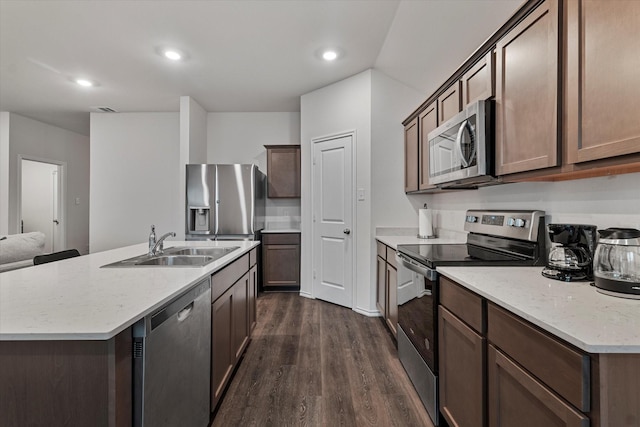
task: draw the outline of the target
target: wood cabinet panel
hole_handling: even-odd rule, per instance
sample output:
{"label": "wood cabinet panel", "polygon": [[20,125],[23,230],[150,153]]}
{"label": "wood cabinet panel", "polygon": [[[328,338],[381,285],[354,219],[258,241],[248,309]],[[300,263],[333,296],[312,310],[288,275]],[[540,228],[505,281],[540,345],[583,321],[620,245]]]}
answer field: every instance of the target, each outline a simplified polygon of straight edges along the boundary
{"label": "wood cabinet panel", "polygon": [[404,133],[404,148],[405,180],[405,192],[417,191],[419,189],[418,182],[418,169],[419,165],[418,148],[418,119],[416,118],[405,126]]}
{"label": "wood cabinet panel", "polygon": [[249,254],[246,254],[221,270],[212,275],[212,293],[212,302],[219,298],[226,290],[243,276],[249,269]]}
{"label": "wood cabinet panel", "polygon": [[232,317],[233,315],[232,325],[233,345],[235,358],[234,361],[237,362],[240,358],[248,342],[249,329],[248,322],[248,298],[250,282],[250,276],[248,272],[233,286],[232,305]]}
{"label": "wood cabinet panel", "polygon": [[488,99],[494,96],[495,78],[495,52],[490,52],[470,69],[461,77],[462,97],[462,106],[463,110],[468,105],[474,102]]}
{"label": "wood cabinet panel", "polygon": [[496,44],[496,173],[501,175],[555,166],[559,164],[558,109],[558,0],[546,0]]}
{"label": "wood cabinet panel", "polygon": [[235,357],[233,325],[233,297],[234,289],[230,288],[219,297],[212,305],[212,316],[211,347],[212,351],[211,380],[211,411],[214,411],[224,391],[226,385],[231,376],[235,362]]}
{"label": "wood cabinet panel", "polygon": [[387,276],[386,282],[387,294],[386,322],[395,338],[397,336],[398,310],[397,301],[397,270],[389,264],[386,265]]}
{"label": "wood cabinet panel", "polygon": [[249,283],[248,308],[248,334],[250,338],[252,332],[255,328],[257,324],[257,307],[258,285],[258,270],[257,265],[253,265],[249,272],[250,283]]}
{"label": "wood cabinet panel", "polygon": [[394,267],[396,270],[397,268],[396,255],[396,251],[391,247],[387,246],[386,249],[386,259],[387,263]]}
{"label": "wood cabinet panel", "polygon": [[376,243],[377,255],[378,256],[382,258],[384,260],[386,260],[386,245],[385,245],[382,243],[377,241]]}
{"label": "wood cabinet panel", "polygon": [[483,302],[481,297],[461,287],[445,277],[441,277],[440,282],[440,303],[463,321],[480,333],[485,333],[483,310]]}
{"label": "wood cabinet panel", "polygon": [[[300,285],[300,233],[283,233],[281,234],[264,234],[263,245],[263,287],[267,289],[271,288],[276,289],[280,288],[285,289],[297,289]],[[280,244],[283,242],[291,242],[286,244]]]}
{"label": "wood cabinet panel", "polygon": [[456,82],[437,98],[438,124],[442,124],[454,116],[461,111],[460,83]]}
{"label": "wood cabinet panel", "polygon": [[590,377],[589,372],[590,360],[587,354],[580,353],[567,345],[535,328],[503,309],[489,302],[488,307],[488,338],[491,343],[502,350],[542,381],[577,408],[587,413],[590,409]]}
{"label": "wood cabinet panel", "polygon": [[377,275],[376,282],[377,280],[376,299],[376,305],[382,316],[386,321],[386,304],[387,300],[386,293],[387,295],[386,286],[386,261],[379,256],[376,257],[377,261]]}
{"label": "wood cabinet panel", "polygon": [[485,351],[485,339],[470,328],[441,305],[439,311],[439,376],[440,410],[450,425],[461,427],[481,427],[485,425]]}
{"label": "wood cabinet panel", "polygon": [[419,116],[419,129],[420,133],[419,138],[419,190],[423,190],[437,188],[435,185],[429,184],[429,147],[428,134],[432,131],[437,128],[438,124],[437,106],[437,102],[434,102],[427,107]]}
{"label": "wood cabinet panel", "polygon": [[589,425],[589,418],[574,409],[548,389],[534,377],[524,370],[492,345],[489,345],[488,354],[489,420],[489,427],[509,427],[513,426],[524,427],[555,426],[578,427],[585,427]]}
{"label": "wood cabinet panel", "polygon": [[568,163],[576,163],[640,152],[640,86],[638,78],[640,71],[640,2],[635,1],[583,0],[570,0],[566,2],[567,14],[566,90],[567,98],[566,132]]}
{"label": "wood cabinet panel", "polygon": [[301,154],[300,145],[266,145],[267,153],[267,193],[269,198],[299,198],[301,185]]}

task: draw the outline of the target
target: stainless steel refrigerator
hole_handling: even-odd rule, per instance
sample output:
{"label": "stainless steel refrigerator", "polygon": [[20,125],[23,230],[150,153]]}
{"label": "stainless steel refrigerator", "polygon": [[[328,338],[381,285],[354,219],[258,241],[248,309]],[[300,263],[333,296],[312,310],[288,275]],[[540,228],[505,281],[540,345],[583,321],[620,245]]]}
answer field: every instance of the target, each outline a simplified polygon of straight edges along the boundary
{"label": "stainless steel refrigerator", "polygon": [[186,240],[251,240],[258,239],[259,233],[264,227],[266,188],[266,178],[256,165],[246,164],[188,164],[186,168]]}

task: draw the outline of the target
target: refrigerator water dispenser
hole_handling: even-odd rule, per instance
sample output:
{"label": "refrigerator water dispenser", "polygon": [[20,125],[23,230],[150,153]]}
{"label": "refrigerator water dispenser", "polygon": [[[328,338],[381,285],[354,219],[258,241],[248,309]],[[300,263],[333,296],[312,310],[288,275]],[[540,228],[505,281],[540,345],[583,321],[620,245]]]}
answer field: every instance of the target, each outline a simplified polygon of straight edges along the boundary
{"label": "refrigerator water dispenser", "polygon": [[189,212],[189,225],[190,223],[189,231],[192,232],[205,231],[205,232],[210,230],[210,207],[190,207]]}

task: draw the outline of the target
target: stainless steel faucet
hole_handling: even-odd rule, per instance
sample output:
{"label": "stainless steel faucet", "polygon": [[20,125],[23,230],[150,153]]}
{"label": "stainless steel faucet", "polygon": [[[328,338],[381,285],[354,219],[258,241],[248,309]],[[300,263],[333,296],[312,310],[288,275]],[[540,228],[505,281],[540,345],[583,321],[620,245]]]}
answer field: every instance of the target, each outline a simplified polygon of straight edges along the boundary
{"label": "stainless steel faucet", "polygon": [[155,225],[151,225],[151,232],[149,236],[149,251],[148,253],[150,256],[153,255],[153,250],[155,246],[156,242]]}
{"label": "stainless steel faucet", "polygon": [[163,243],[166,238],[172,236],[170,237],[175,237],[177,233],[173,232],[168,232],[161,236],[150,251],[150,255],[155,256],[155,255],[159,255],[163,253]]}

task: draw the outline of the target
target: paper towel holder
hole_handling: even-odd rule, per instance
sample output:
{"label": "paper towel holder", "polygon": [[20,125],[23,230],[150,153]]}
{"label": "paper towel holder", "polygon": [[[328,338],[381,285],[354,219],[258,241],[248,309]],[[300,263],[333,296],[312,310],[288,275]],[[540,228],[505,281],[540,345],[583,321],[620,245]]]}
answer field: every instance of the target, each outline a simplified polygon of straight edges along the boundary
{"label": "paper towel holder", "polygon": [[[420,226],[419,229],[419,233],[417,234],[417,238],[422,239],[433,239],[437,238],[433,230],[433,226],[431,224],[431,233],[433,234],[429,235],[425,235],[420,233]],[[427,205],[425,202],[424,207],[424,209],[427,209]],[[423,230],[426,231],[428,230]]]}

